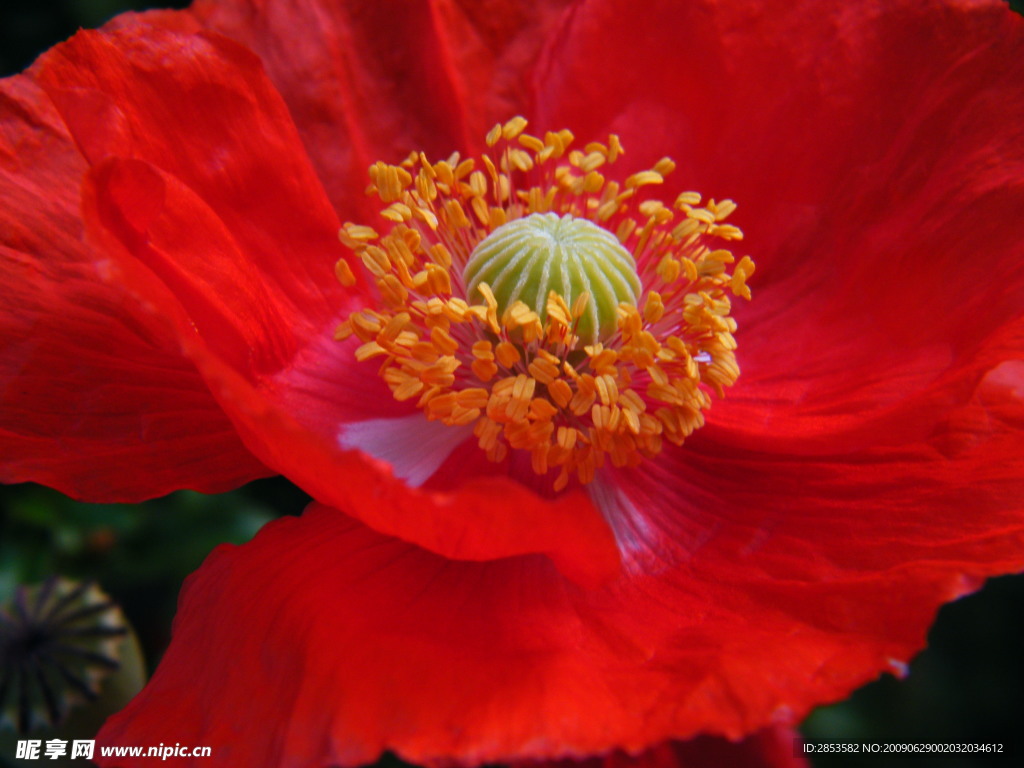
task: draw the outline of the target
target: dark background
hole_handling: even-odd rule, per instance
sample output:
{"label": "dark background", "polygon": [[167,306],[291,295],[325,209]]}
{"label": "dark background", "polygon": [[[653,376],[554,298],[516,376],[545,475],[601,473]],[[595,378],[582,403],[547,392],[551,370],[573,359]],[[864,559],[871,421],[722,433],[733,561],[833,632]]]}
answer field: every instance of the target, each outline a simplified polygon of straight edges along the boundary
{"label": "dark background", "polygon": [[[33,485],[0,487],[0,606],[6,602],[16,582],[36,582],[50,573],[95,580],[122,605],[138,634],[151,670],[168,642],[177,593],[183,580],[218,543],[247,541],[263,523],[281,514],[299,514],[308,497],[280,478],[256,482],[231,494],[212,497],[185,491],[141,505],[90,505],[76,503],[55,492]],[[964,768],[1024,763],[1024,576],[995,579],[980,593],[944,607],[930,634],[928,648],[911,664],[909,677],[899,681],[888,675],[854,693],[848,701],[816,710],[802,728],[811,741],[862,742],[994,742],[1006,745],[1003,759],[983,754],[948,758],[864,756],[814,758],[816,767],[841,766],[942,766]],[[0,7],[0,75],[14,74],[30,64],[39,53],[83,27],[96,27],[116,13],[155,5],[141,0],[2,0]],[[158,7],[182,7],[188,3],[172,0]],[[1010,3],[1019,9],[1024,0]]]}

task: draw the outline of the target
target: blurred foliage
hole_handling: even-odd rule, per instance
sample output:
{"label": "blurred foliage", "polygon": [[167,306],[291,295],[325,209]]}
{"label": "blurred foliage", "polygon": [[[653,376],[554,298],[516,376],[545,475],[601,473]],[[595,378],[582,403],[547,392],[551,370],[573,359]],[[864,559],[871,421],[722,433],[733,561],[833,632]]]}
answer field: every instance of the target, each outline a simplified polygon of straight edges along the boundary
{"label": "blurred foliage", "polygon": [[263,480],[233,493],[213,497],[185,490],[141,505],[100,505],[77,503],[49,489],[29,484],[4,488],[0,500],[0,602],[4,602],[17,583],[37,583],[51,574],[96,581],[120,604],[138,633],[147,661],[154,665],[166,645],[181,583],[218,544],[247,542],[264,523],[283,512],[300,513],[307,497],[283,480]]}

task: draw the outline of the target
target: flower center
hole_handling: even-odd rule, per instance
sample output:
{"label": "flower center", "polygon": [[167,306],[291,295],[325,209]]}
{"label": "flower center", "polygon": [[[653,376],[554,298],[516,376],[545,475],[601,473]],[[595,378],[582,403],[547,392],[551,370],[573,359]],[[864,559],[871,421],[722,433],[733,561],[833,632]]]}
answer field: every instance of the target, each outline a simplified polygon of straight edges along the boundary
{"label": "flower center", "polygon": [[589,294],[590,300],[575,329],[580,341],[589,344],[606,339],[616,331],[618,305],[623,302],[635,306],[641,287],[634,259],[612,234],[586,219],[552,213],[536,213],[498,227],[475,247],[463,271],[463,280],[471,300],[483,300],[477,286],[482,282],[488,283],[498,304],[498,313],[503,313],[517,301],[521,301],[538,315],[543,323],[547,320],[546,298],[553,291],[571,305],[580,295]]}
{"label": "flower center", "polygon": [[[379,373],[398,401],[414,401],[427,417],[455,427],[472,425],[478,445],[495,463],[508,460],[511,452],[527,453],[533,473],[549,477],[556,492],[573,480],[587,484],[607,460],[617,467],[633,466],[660,453],[664,440],[677,445],[702,424],[713,394],[720,397],[739,375],[729,293],[750,298],[746,280],[755,268],[749,256],[737,261],[714,241],[740,241],[741,231],[723,222],[736,207],[730,200],[704,203],[696,192],[682,192],[669,207],[649,194],[675,167],[669,158],[618,183],[599,171],[624,154],[617,136],[570,151],[574,136],[565,130],[541,138],[524,133],[526,121],[518,117],[494,128],[486,138],[495,155],[463,160],[456,154],[435,164],[418,152],[397,166],[377,162],[370,170],[370,193],[380,196],[390,228],[384,235],[365,225],[346,223],[339,236],[358,256],[378,287],[379,303],[352,313],[334,334],[337,340],[358,336],[357,360],[380,359]],[[354,274],[344,258],[335,271],[344,285],[354,284]]]}

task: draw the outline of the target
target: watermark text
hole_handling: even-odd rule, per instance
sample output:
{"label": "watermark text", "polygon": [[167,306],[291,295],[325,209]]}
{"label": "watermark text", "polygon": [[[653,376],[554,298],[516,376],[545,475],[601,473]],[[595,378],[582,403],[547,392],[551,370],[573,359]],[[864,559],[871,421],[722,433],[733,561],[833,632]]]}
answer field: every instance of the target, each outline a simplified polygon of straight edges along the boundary
{"label": "watermark text", "polygon": [[[15,758],[21,760],[54,759],[63,758],[92,760],[97,752],[95,740],[74,740],[51,739],[47,740],[18,740]],[[176,757],[210,757],[213,749],[208,746],[191,746],[178,743],[173,745],[160,743],[156,746],[100,746],[98,752],[100,757],[145,757],[165,760]]]}

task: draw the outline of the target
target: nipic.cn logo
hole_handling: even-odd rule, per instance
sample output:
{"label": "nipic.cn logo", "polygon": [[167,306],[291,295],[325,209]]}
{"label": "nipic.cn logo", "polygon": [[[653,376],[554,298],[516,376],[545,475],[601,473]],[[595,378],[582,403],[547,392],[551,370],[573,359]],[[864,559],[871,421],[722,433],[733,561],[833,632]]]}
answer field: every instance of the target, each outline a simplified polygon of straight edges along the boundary
{"label": "nipic.cn logo", "polygon": [[[76,740],[70,743],[66,740],[52,739],[47,741],[37,740],[18,740],[15,757],[20,760],[57,759],[61,757],[78,758],[89,760],[93,758],[95,751],[95,740]],[[99,752],[102,757],[153,757],[165,760],[171,757],[210,757],[213,749],[208,746],[183,746],[179,743],[168,745],[161,743],[156,746],[101,746]]]}
{"label": "nipic.cn logo", "polygon": [[70,742],[70,752],[69,748],[69,741],[60,739],[50,739],[45,741],[39,740],[18,740],[16,748],[16,759],[31,760],[43,758],[56,759],[63,757],[90,759],[94,757],[95,745],[95,740],[75,740]]}

